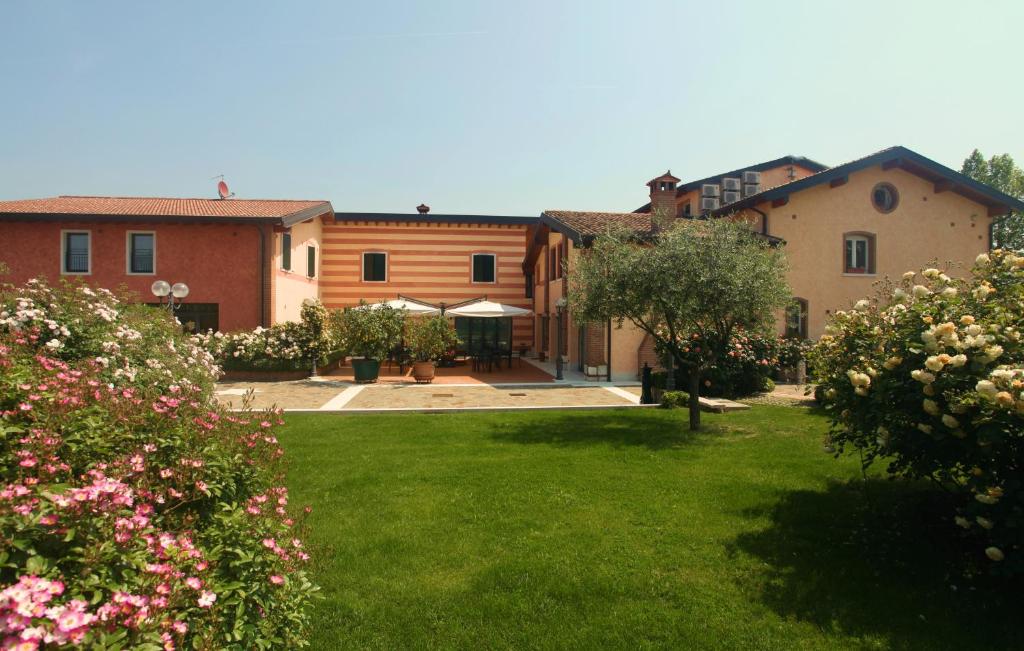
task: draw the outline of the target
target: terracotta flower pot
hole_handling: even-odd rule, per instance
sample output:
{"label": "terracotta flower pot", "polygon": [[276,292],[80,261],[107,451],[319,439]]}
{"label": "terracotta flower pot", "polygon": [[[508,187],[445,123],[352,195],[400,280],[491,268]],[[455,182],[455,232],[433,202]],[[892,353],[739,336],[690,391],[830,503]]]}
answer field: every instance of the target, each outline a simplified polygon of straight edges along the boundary
{"label": "terracotta flower pot", "polygon": [[435,365],[433,361],[420,362],[418,361],[413,363],[412,374],[417,383],[431,383],[435,376]]}

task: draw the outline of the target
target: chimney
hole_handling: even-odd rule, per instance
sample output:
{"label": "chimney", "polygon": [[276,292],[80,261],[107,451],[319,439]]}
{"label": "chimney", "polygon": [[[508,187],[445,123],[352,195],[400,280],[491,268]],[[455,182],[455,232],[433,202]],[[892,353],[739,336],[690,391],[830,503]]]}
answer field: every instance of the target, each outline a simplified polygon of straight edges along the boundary
{"label": "chimney", "polygon": [[664,217],[673,218],[679,216],[676,201],[676,186],[680,180],[668,172],[647,182],[650,192],[650,200],[651,214],[658,214]]}
{"label": "chimney", "polygon": [[418,206],[417,205],[417,210],[419,214],[425,214],[429,213],[430,209],[431,208],[427,205],[422,203]]}

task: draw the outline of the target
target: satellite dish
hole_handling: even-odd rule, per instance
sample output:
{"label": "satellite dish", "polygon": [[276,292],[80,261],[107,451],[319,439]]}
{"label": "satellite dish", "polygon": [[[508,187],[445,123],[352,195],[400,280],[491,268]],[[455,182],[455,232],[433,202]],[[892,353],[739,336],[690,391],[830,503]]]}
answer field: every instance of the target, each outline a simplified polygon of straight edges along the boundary
{"label": "satellite dish", "polygon": [[217,188],[220,199],[225,199],[231,196],[229,192],[228,186],[224,180],[218,182]]}

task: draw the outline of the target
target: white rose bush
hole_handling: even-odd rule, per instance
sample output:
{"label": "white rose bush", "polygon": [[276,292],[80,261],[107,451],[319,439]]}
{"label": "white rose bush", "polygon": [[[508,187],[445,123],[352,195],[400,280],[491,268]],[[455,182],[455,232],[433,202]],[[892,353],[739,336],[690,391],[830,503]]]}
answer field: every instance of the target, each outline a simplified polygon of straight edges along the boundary
{"label": "white rose bush", "polygon": [[876,461],[888,461],[887,472],[894,476],[931,480],[951,492],[955,501],[948,515],[951,535],[961,531],[976,549],[975,558],[995,574],[1024,573],[1024,290],[1024,256],[998,250],[979,256],[967,278],[959,280],[936,268],[906,273],[899,283],[887,283],[873,299],[861,301],[852,310],[837,312],[810,358],[819,383],[818,395],[830,413],[832,425],[827,448],[838,454],[856,451],[863,455],[865,467]]}

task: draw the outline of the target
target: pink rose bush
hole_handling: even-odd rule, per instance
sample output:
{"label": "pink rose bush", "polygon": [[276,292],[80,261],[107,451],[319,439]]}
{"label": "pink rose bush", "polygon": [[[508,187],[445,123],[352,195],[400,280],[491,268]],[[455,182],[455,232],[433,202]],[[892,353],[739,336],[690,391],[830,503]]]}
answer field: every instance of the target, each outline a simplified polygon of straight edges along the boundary
{"label": "pink rose bush", "polygon": [[218,369],[210,356],[186,337],[164,311],[128,304],[111,293],[74,284],[54,289],[36,281],[24,287],[0,289],[0,523],[0,645],[6,649],[62,648],[241,649],[302,647],[308,601],[315,590],[304,568],[308,559],[283,481],[282,450],[272,430],[281,423],[278,413],[227,412],[212,399],[212,384]]}
{"label": "pink rose bush", "polygon": [[948,521],[951,533],[963,530],[977,548],[976,560],[997,574],[1024,572],[1024,382],[1024,256],[998,250],[978,257],[967,279],[952,279],[946,272],[934,268],[905,274],[900,283],[886,285],[875,298],[859,301],[852,310],[837,312],[810,359],[820,383],[818,394],[831,414],[832,429],[827,449],[862,452],[865,464],[885,459],[892,475],[933,480],[958,497]]}

